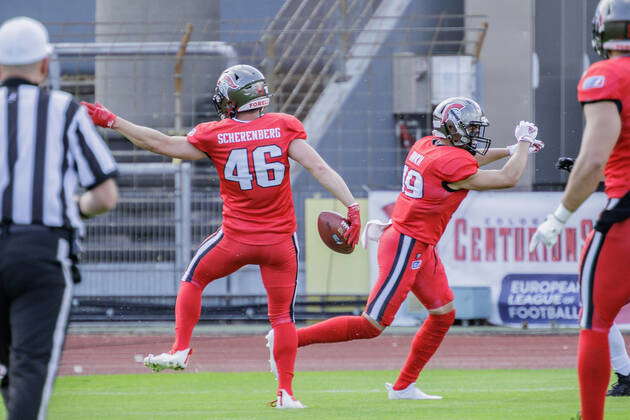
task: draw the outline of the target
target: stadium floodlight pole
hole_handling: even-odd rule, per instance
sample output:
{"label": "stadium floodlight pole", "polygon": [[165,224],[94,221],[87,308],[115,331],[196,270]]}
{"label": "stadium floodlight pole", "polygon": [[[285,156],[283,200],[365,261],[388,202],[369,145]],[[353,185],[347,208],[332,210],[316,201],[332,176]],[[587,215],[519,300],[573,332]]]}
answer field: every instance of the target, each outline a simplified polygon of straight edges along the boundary
{"label": "stadium floodlight pole", "polygon": [[[180,42],[70,42],[53,44],[54,49],[50,69],[50,84],[53,89],[60,89],[60,66],[58,61],[60,57],[79,57],[103,55],[112,56],[143,55],[173,55],[177,53],[180,47]],[[238,55],[235,48],[228,43],[217,41],[195,41],[187,43],[186,54],[191,55],[211,56],[218,55],[226,57],[228,67],[238,64]]]}

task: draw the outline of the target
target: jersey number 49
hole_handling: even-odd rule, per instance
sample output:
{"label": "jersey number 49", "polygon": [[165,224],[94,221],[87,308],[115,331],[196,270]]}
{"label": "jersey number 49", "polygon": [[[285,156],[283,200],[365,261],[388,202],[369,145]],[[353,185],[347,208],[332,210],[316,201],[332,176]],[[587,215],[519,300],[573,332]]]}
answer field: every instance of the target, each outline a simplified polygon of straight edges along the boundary
{"label": "jersey number 49", "polygon": [[415,170],[411,169],[406,165],[404,167],[402,190],[404,194],[411,198],[416,198],[414,199],[422,198],[423,194],[423,179],[421,173]]}

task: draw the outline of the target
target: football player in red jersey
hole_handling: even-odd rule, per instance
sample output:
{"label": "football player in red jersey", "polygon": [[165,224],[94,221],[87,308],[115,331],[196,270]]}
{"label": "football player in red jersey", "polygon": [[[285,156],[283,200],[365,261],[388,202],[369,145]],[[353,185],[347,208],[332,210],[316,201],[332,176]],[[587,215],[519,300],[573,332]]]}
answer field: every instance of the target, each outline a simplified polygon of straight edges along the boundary
{"label": "football player in red jersey", "polygon": [[609,199],[583,249],[580,264],[581,300],[582,309],[578,353],[578,370],[582,420],[603,419],[606,389],[610,379],[609,345],[608,336],[609,330],[620,309],[630,301],[630,266],[624,264],[630,244],[630,114],[630,14],[630,2],[619,0],[601,0],[593,18],[593,47],[605,60],[592,64],[578,83],[578,100],[582,104],[586,122],[579,152],[560,203],[556,209],[538,228],[529,246],[532,250],[540,243],[549,246],[554,245],[567,220],[592,193],[600,182],[603,172],[605,183],[605,192]]}
{"label": "football player in red jersey", "polygon": [[[605,396],[616,397],[630,396],[630,359],[622,333],[617,325],[613,324],[610,329],[608,339],[609,343],[611,364],[613,371],[617,377],[617,382],[612,384]],[[574,158],[562,157],[557,160],[556,167],[559,169],[568,171],[570,173],[575,162]]]}
{"label": "football player in red jersey", "polygon": [[[402,182],[402,190],[394,206],[391,225],[370,222],[363,233],[372,239],[379,239],[378,255],[379,273],[377,281],[371,291],[364,313],[360,316],[340,316],[298,330],[298,346],[377,337],[393,320],[401,304],[411,291],[428,310],[429,315],[413,339],[407,360],[396,382],[387,386],[389,399],[438,399],[442,397],[428,395],[416,388],[415,383],[422,369],[436,351],[455,318],[453,295],[435,247],[452,215],[470,190],[483,190],[509,188],[516,184],[525,169],[529,152],[538,152],[544,145],[536,139],[537,127],[532,123],[520,121],[515,130],[517,143],[507,148],[489,148],[491,141],[483,136],[488,122],[480,106],[472,99],[456,97],[446,99],[437,106],[433,114],[434,135],[420,139],[413,145],[406,158]],[[480,170],[479,166],[510,156],[509,161],[499,170]]]}
{"label": "football player in red jersey", "polygon": [[299,255],[296,234],[296,222],[289,175],[289,157],[301,164],[326,188],[348,208],[349,229],[346,233],[346,241],[357,244],[360,230],[359,206],[343,180],[306,141],[307,136],[301,121],[287,114],[263,112],[270,100],[264,76],[256,68],[246,65],[238,65],[227,69],[219,76],[213,101],[222,120],[199,124],[185,136],[168,136],[153,129],[136,125],[114,114],[99,104],[85,103],[94,122],[99,126],[112,128],[122,134],[137,146],[170,157],[192,160],[208,158],[213,162],[220,178],[220,192],[223,203],[223,223],[219,230],[204,240],[184,273],[176,304],[176,338],[170,352],[145,358],[145,365],[157,371],[167,368],[184,369],[192,351],[190,344],[193,328],[199,320],[203,288],[212,281],[225,276],[248,264],[260,265],[263,283],[268,295],[268,315],[275,334],[274,358],[279,370],[276,408],[304,408],[293,396],[292,383],[297,346],[297,337],[293,314],[293,308],[296,291]]}

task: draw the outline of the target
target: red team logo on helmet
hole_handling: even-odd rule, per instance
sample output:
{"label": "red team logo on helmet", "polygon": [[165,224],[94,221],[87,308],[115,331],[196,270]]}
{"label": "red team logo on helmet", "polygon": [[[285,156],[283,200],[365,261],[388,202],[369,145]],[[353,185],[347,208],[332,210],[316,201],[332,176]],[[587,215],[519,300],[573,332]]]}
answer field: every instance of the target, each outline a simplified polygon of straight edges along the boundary
{"label": "red team logo on helmet", "polygon": [[466,106],[460,103],[453,103],[451,104],[450,104],[443,110],[442,115],[442,123],[445,123],[447,120],[451,109],[461,109],[465,107]]}
{"label": "red team logo on helmet", "polygon": [[229,74],[225,74],[220,81],[226,84],[231,88],[233,89],[237,89],[239,87]]}
{"label": "red team logo on helmet", "polygon": [[220,92],[226,97],[228,96],[228,89],[238,89],[239,86],[236,83],[229,74],[226,73],[221,76],[217,83],[217,87]]}

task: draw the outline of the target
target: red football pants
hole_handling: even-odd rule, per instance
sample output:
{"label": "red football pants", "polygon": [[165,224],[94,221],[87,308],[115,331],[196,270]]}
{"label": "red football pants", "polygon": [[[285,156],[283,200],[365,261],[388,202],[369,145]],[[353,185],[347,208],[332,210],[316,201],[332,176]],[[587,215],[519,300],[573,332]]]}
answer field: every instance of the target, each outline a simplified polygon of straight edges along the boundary
{"label": "red football pants", "polygon": [[582,312],[580,325],[583,329],[580,333],[578,356],[578,370],[580,386],[581,411],[583,420],[596,420],[603,419],[605,394],[610,377],[610,366],[608,342],[608,332],[621,308],[630,301],[630,265],[625,262],[630,244],[630,218],[615,224],[606,232],[593,231],[586,242],[580,266],[580,272]]}
{"label": "red football pants", "polygon": [[392,322],[401,305],[411,291],[428,310],[436,309],[445,305],[453,300],[453,293],[449,286],[444,268],[434,246],[420,242],[397,231],[394,227],[390,225],[384,232],[379,241],[378,255],[379,275],[376,283],[372,289],[366,307],[365,312],[370,318],[384,326],[389,326]]}
{"label": "red football pants", "polygon": [[297,349],[297,335],[294,322],[293,310],[297,284],[298,262],[299,254],[296,234],[279,243],[270,245],[248,245],[226,236],[221,229],[204,240],[191,261],[182,279],[182,285],[178,294],[176,309],[176,339],[174,350],[190,347],[190,340],[194,326],[199,320],[201,305],[201,294],[206,285],[215,280],[224,277],[249,264],[259,265],[268,300],[268,316],[274,331],[274,353],[279,375],[279,388],[292,392],[291,385]]}

